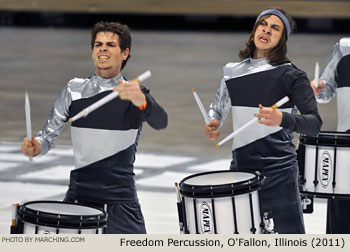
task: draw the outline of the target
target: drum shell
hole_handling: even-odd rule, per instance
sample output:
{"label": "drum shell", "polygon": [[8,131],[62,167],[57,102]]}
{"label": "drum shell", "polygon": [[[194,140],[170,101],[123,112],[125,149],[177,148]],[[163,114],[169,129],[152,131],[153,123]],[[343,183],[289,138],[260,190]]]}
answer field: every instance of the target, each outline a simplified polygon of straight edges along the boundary
{"label": "drum shell", "polygon": [[301,192],[313,195],[320,198],[350,197],[350,134],[346,134],[338,132],[322,132],[317,136],[311,137],[305,136],[301,136],[300,143],[305,149],[304,159],[303,186]]}
{"label": "drum shell", "polygon": [[104,232],[104,228],[94,228],[96,229],[88,228],[83,229],[71,228],[59,228],[42,225],[38,225],[26,222],[23,222],[23,220],[19,220],[22,222],[23,228],[23,234],[103,234]]}
{"label": "drum shell", "polygon": [[[261,222],[259,200],[258,190],[260,187],[260,181],[255,174],[252,180],[222,185],[202,186],[194,186],[193,195],[190,197],[190,185],[185,183],[189,176],[180,182],[180,191],[186,218],[186,222],[187,232],[193,234],[197,233],[206,234],[230,234],[234,233],[245,234],[255,233],[258,234],[262,233],[260,228]],[[193,176],[199,176],[211,174],[215,177],[215,173],[240,173],[231,171],[216,171],[218,172],[201,173]]]}
{"label": "drum shell", "polygon": [[[65,202],[51,201],[31,201],[33,202],[28,202],[20,206],[18,213],[18,233],[29,234],[103,234],[106,223],[106,214],[103,210],[79,204],[74,204]],[[73,207],[87,211],[88,210],[93,212],[95,214],[88,214],[84,213],[80,214],[64,214],[45,210],[43,211],[33,208],[37,204],[41,204],[57,206]]]}

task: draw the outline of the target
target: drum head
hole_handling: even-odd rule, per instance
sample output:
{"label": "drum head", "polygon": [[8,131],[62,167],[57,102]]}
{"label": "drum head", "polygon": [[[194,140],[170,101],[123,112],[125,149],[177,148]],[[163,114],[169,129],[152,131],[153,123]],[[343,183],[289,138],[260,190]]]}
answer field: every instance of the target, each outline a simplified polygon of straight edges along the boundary
{"label": "drum head", "polygon": [[180,182],[179,186],[181,194],[189,197],[200,198],[206,198],[223,197],[248,193],[256,190],[260,188],[260,180],[258,176],[253,173],[243,172],[229,171],[226,170],[222,171],[217,171],[201,173],[189,176],[185,178]]}
{"label": "drum head", "polygon": [[81,205],[74,204],[68,203],[70,204],[67,204],[63,202],[30,202],[25,204],[26,208],[34,211],[38,211],[44,213],[48,213],[60,215],[82,216],[91,215],[95,215],[104,214],[101,210]]}
{"label": "drum head", "polygon": [[247,181],[255,178],[257,176],[254,174],[242,172],[231,172],[227,171],[225,172],[215,173],[203,174],[199,174],[196,176],[191,177],[187,179],[184,179],[185,183],[190,185],[199,186],[221,185],[234,184],[238,182]]}

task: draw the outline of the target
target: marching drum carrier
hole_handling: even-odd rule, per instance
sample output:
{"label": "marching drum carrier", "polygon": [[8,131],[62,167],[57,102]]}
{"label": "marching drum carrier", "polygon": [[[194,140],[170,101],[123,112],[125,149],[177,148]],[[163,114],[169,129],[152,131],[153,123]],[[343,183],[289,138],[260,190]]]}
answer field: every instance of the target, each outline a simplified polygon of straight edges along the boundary
{"label": "marching drum carrier", "polygon": [[180,232],[194,234],[250,234],[273,233],[273,221],[271,217],[270,220],[266,214],[263,220],[260,214],[259,197],[258,192],[262,182],[257,174],[245,172],[228,171],[216,171],[200,173],[186,177],[180,182],[178,190],[178,208],[180,228]]}
{"label": "marching drum carrier", "polygon": [[298,154],[298,159],[300,170],[300,178],[301,194],[304,196],[309,196],[321,198],[350,198],[350,134],[338,132],[330,132],[324,131],[315,136],[311,136],[301,135]]}
{"label": "marching drum carrier", "polygon": [[102,234],[106,225],[106,213],[102,210],[90,207],[80,204],[56,201],[32,201],[19,205],[17,204],[13,206],[13,213],[11,230],[11,234],[91,234]]}

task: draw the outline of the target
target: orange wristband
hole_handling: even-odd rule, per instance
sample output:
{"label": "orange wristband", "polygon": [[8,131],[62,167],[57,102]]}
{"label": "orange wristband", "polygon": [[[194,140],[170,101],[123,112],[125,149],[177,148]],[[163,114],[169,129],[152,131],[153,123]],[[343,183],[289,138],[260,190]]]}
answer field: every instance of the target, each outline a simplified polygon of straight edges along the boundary
{"label": "orange wristband", "polygon": [[141,110],[141,111],[145,109],[146,109],[147,105],[147,99],[144,105],[138,106],[139,110]]}

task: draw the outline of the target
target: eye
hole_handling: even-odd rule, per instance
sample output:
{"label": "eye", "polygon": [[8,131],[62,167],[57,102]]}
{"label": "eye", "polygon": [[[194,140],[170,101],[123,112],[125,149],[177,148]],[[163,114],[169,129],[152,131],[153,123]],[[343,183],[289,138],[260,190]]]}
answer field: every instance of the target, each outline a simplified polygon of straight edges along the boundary
{"label": "eye", "polygon": [[263,19],[260,23],[261,25],[266,26],[267,24],[268,23],[264,20]]}
{"label": "eye", "polygon": [[280,27],[278,26],[272,26],[272,30],[273,29],[277,31],[280,31]]}

